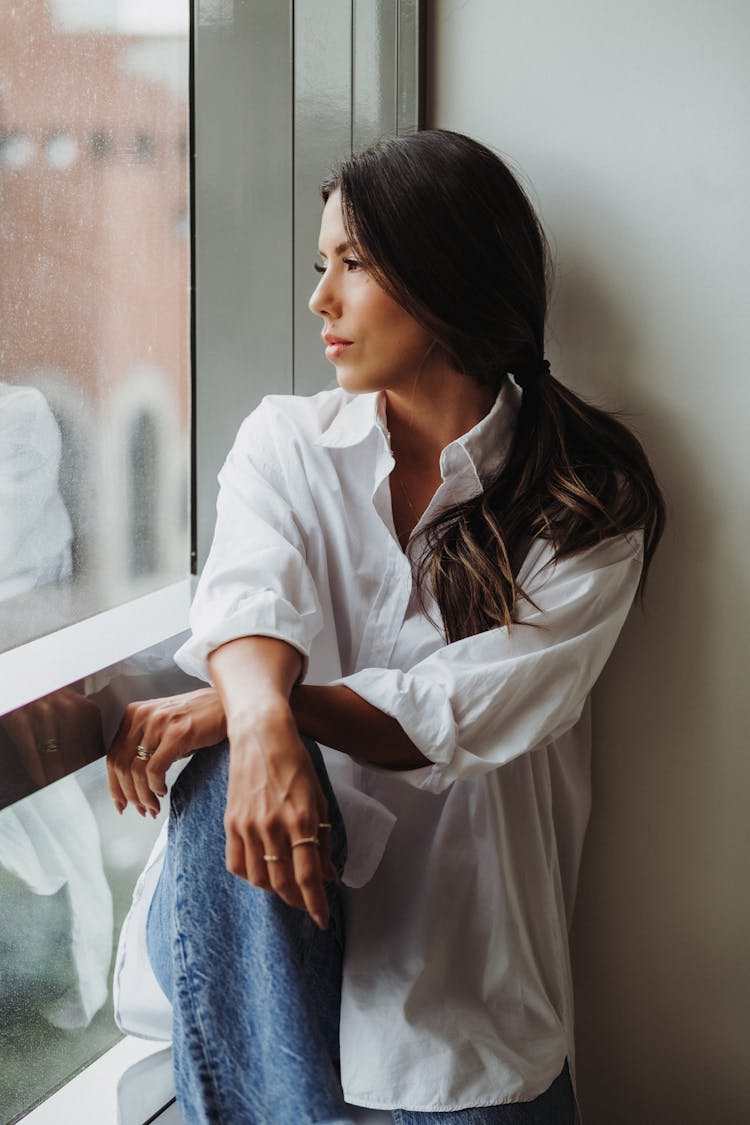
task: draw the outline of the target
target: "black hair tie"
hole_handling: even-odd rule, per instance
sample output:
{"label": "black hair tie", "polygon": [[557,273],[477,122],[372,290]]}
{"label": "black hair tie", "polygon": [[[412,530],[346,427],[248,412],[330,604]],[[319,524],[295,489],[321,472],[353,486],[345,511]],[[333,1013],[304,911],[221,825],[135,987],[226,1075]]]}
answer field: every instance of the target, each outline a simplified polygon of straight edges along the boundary
{"label": "black hair tie", "polygon": [[538,365],[530,365],[513,371],[514,378],[517,384],[525,390],[528,389],[539,381],[550,375],[551,371],[551,366],[548,360],[544,357]]}

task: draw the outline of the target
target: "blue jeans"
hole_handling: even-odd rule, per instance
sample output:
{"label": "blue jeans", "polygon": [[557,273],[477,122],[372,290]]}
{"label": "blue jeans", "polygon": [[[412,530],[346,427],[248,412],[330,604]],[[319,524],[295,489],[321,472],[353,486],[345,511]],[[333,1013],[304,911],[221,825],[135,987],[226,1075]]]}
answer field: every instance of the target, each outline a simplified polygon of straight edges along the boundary
{"label": "blue jeans", "polygon": [[[303,911],[289,907],[275,894],[261,890],[225,870],[223,821],[228,780],[228,744],[196,752],[172,790],[168,846],[164,867],[150,908],[147,927],[148,953],[159,983],[172,1003],[176,1095],[184,1125],[350,1125],[338,1076],[338,1035],[344,931],[341,887],[327,884],[331,919],[323,934]],[[573,1099],[567,1067],[549,1090],[533,1102],[439,1114],[394,1109],[394,1125],[573,1125]],[[305,739],[329,805],[333,863],[341,873],[347,855],[344,825],[317,744]]]}

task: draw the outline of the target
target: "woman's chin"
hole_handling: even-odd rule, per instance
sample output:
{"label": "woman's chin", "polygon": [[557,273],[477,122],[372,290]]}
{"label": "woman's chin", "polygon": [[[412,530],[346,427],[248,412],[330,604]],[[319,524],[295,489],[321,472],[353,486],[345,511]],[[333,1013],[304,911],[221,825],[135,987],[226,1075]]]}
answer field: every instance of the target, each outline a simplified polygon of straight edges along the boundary
{"label": "woman's chin", "polygon": [[342,365],[336,367],[336,378],[339,386],[344,390],[350,393],[366,393],[372,391],[382,389],[374,384],[374,380],[366,378],[354,371]]}

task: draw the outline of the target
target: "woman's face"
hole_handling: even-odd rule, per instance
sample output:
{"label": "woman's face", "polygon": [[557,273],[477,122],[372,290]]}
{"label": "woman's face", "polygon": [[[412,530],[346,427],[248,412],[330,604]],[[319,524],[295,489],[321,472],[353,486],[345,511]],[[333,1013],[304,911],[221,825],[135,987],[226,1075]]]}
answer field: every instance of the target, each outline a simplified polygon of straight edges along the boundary
{"label": "woman's face", "polygon": [[329,196],[323,212],[319,244],[320,264],[316,267],[322,275],[309,301],[310,310],[324,320],[321,335],[326,345],[326,357],[335,365],[338,382],[344,389],[353,393],[408,388],[424,364],[433,340],[429,333],[382,289],[359,262],[356,254],[348,242],[343,222],[340,194],[337,190]]}

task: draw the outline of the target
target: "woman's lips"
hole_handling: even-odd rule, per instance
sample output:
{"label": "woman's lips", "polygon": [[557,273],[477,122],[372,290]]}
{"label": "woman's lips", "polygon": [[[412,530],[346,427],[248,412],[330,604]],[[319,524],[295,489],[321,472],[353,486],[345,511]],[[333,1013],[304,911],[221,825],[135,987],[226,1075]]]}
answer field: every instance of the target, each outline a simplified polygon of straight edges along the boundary
{"label": "woman's lips", "polygon": [[347,348],[351,346],[351,342],[339,342],[341,343],[329,344],[325,350],[325,355],[328,360],[333,360],[339,358]]}
{"label": "woman's lips", "polygon": [[331,335],[326,333],[321,335],[326,344],[325,355],[328,360],[332,361],[340,357],[347,348],[351,346],[353,342],[348,340]]}

